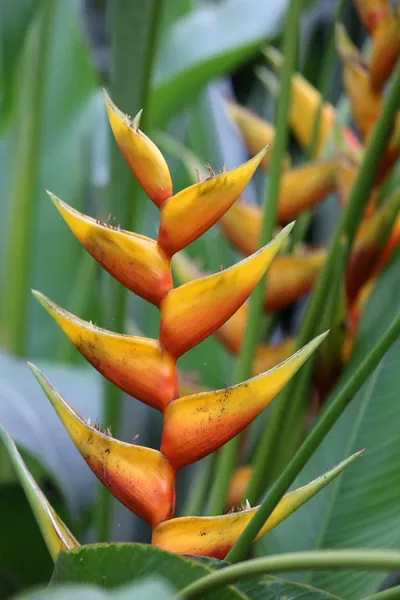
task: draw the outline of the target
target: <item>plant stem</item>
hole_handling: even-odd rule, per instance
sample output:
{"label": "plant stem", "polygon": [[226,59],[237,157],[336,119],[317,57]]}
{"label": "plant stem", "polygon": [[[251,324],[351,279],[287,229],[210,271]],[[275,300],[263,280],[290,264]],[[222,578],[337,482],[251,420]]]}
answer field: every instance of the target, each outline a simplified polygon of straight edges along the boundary
{"label": "plant stem", "polygon": [[396,550],[369,550],[348,549],[344,550],[329,550],[289,553],[254,559],[235,565],[228,566],[203,577],[190,584],[176,595],[177,600],[193,600],[204,597],[209,591],[249,578],[254,578],[258,576],[272,573],[305,570],[352,569],[382,571],[400,570],[400,552]]}
{"label": "plant stem", "polygon": [[[145,131],[149,116],[146,111],[148,104],[151,77],[161,17],[162,0],[109,0],[109,12],[111,43],[110,85],[112,98],[120,109],[129,113],[144,108],[140,127]],[[135,229],[139,213],[139,196],[141,191],[120,154],[116,144],[112,140],[110,195],[110,210],[127,229]],[[117,282],[109,280],[109,304],[104,307],[108,322],[112,329],[120,332],[124,331],[128,294],[127,290]],[[104,387],[104,422],[107,427],[111,427],[114,437],[117,433],[120,417],[122,392],[107,381]],[[101,486],[98,519],[98,541],[109,541],[111,525],[113,497],[105,487]]]}
{"label": "plant stem", "polygon": [[236,562],[244,556],[262,526],[284,494],[341,415],[346,407],[379,363],[387,351],[400,335],[400,311],[390,326],[344,386],[336,395],[331,402],[299,449],[269,491],[256,514],[242,533],[236,543],[227,556],[227,561]]}
{"label": "plant stem", "polygon": [[[25,355],[28,329],[27,323],[28,317],[30,277],[33,252],[33,238],[35,218],[38,170],[38,163],[40,155],[40,130],[42,115],[48,47],[55,5],[52,0],[43,0],[38,24],[38,29],[35,33],[35,48],[25,49],[24,62],[28,60],[31,71],[25,75],[31,85],[22,85],[25,98],[21,98],[22,108],[18,117],[16,147],[12,168],[13,172],[10,206],[11,210],[6,264],[7,268],[4,288],[4,312],[3,317],[6,334],[6,344],[17,356]],[[27,50],[34,52],[33,57],[27,55]]]}
{"label": "plant stem", "polygon": [[[400,88],[400,63],[393,77],[393,84],[387,96],[379,118],[375,125],[355,181],[337,227],[330,244],[327,258],[312,292],[310,300],[296,339],[296,348],[300,349],[316,332],[332,280],[331,276],[341,237],[346,234],[348,242],[345,258],[347,260],[355,234],[376,175],[377,169],[387,141],[395,115],[399,106]],[[280,434],[294,393],[298,382],[296,375],[286,386],[273,408],[268,428],[264,432],[260,445],[262,449],[263,457],[259,459],[260,468],[264,473],[268,473],[273,462]]]}
{"label": "plant stem", "polygon": [[[265,192],[263,218],[259,242],[260,247],[264,246],[272,239],[276,223],[283,156],[286,150],[289,132],[288,121],[288,116],[291,94],[291,78],[297,62],[299,22],[302,5],[302,0],[291,0],[286,22],[284,41],[284,54],[285,58],[282,72],[280,93],[277,103],[277,130],[272,152],[270,176]],[[267,279],[263,277],[251,296],[247,324],[237,368],[236,381],[241,382],[249,378],[255,350],[259,339],[260,321]],[[209,509],[209,514],[215,515],[222,514],[230,478],[235,466],[240,437],[237,436],[222,448],[218,454],[216,474],[211,494]]]}

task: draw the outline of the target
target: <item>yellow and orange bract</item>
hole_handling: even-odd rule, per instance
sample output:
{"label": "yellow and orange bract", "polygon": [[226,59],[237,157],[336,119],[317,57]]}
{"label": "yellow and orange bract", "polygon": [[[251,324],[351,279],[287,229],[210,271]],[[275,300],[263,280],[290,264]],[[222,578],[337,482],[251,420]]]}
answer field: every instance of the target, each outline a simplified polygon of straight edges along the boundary
{"label": "yellow and orange bract", "polygon": [[152,239],[113,227],[83,214],[69,206],[52,194],[48,195],[78,240],[100,265],[122,284],[130,290],[157,306],[173,285],[167,256]]}
{"label": "yellow and orange bract", "polygon": [[38,292],[34,291],[34,295],[81,353],[99,372],[122,390],[158,410],[163,411],[166,405],[177,396],[178,388],[175,360],[170,356],[165,348],[156,340],[140,337],[117,334],[100,328],[69,313]]}
{"label": "yellow and orange bract", "polygon": [[291,223],[276,236],[272,242],[256,253],[233,266],[220,272],[192,281],[172,290],[166,297],[160,307],[161,322],[160,327],[160,341],[174,357],[178,357],[191,348],[199,343],[216,330],[239,309],[254,289],[274,258],[293,226]]}
{"label": "yellow and orange bract", "polygon": [[327,332],[313,340],[280,365],[269,371],[240,384],[220,390],[197,394],[175,400],[168,405],[164,414],[164,425],[161,446],[161,450],[170,461],[175,469],[179,469],[202,458],[217,449],[239,433],[267,406],[319,345],[326,336]]}
{"label": "yellow and orange bract", "polygon": [[218,222],[219,227],[229,241],[241,252],[246,255],[251,254],[257,250],[261,231],[261,210],[259,206],[242,201],[237,201],[221,218]]}
{"label": "yellow and orange bract", "polygon": [[132,172],[149,198],[159,207],[172,195],[172,183],[169,170],[166,161],[158,148],[139,128],[141,112],[133,119],[121,112],[112,101],[108,94],[104,91],[109,122],[115,138],[120,150]]}
{"label": "yellow and orange bract", "polygon": [[159,246],[170,256],[187,246],[199,237],[220,219],[223,214],[228,210],[241,194],[250,180],[266,152],[263,148],[257,155],[247,162],[232,170],[220,173],[185,189],[169,199],[161,209],[158,242]]}
{"label": "yellow and orange bract", "polygon": [[118,500],[135,513],[153,526],[173,515],[175,504],[175,473],[169,462],[162,453],[148,448],[122,442],[99,430],[90,424],[70,406],[66,400],[55,390],[38,368],[33,365],[29,365],[39,383],[56,411],[69,435],[77,448],[94,473]]}
{"label": "yellow and orange bract", "polygon": [[[172,519],[159,524],[153,531],[152,544],[175,553],[198,555],[224,559],[244,529],[256,513],[259,507],[248,509],[215,517],[184,517]],[[285,495],[277,505],[257,535],[256,540],[260,538],[288,517],[328,484],[353,462],[362,455],[363,451],[360,451],[340,463],[333,469],[304,486]]]}

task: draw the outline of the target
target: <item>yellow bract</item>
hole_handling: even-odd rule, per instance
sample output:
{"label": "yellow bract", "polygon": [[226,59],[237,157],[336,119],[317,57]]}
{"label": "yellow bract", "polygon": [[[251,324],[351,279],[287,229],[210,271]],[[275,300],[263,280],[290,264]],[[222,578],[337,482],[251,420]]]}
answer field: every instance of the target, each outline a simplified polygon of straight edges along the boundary
{"label": "yellow bract", "polygon": [[175,469],[179,469],[204,457],[217,449],[240,432],[267,406],[319,345],[328,333],[324,333],[316,338],[279,366],[267,372],[235,386],[220,390],[202,393],[177,399],[170,403],[165,411],[161,450],[168,458]]}
{"label": "yellow bract", "polygon": [[122,442],[113,438],[109,431],[101,432],[99,427],[92,426],[59,395],[36,366],[29,365],[34,374],[59,416],[64,426],[78,450],[94,473],[113,495],[124,505],[153,526],[173,515],[175,502],[175,492],[174,488],[175,474],[169,462],[162,453],[148,448]]}
{"label": "yellow bract", "polygon": [[160,341],[174,357],[178,357],[215,331],[238,310],[248,297],[256,286],[274,258],[293,226],[291,223],[269,244],[255,254],[227,269],[210,276],[195,280],[172,290],[168,294],[160,307],[161,320],[160,333]]}
{"label": "yellow bract", "polygon": [[139,129],[140,113],[133,120],[118,109],[106,92],[104,92],[105,96],[108,116],[113,133],[120,150],[131,170],[143,189],[152,201],[159,207],[172,195],[172,183],[169,170],[165,160],[157,146]]}
{"label": "yellow bract", "polygon": [[[257,511],[259,507],[249,509],[214,517],[198,517],[192,516],[173,519],[158,525],[153,531],[152,544],[175,553],[212,557],[223,560]],[[283,521],[321,490],[355,460],[360,457],[363,451],[360,451],[343,461],[333,469],[304,486],[285,495],[278,504],[257,535],[256,539],[259,539]]]}
{"label": "yellow bract", "polygon": [[246,187],[265,154],[266,149],[262,149],[254,158],[234,169],[215,175],[204,181],[186,188],[168,200],[162,208],[161,212],[158,242],[167,254],[171,256],[198,238],[221,218],[237,199]]}
{"label": "yellow bract", "polygon": [[122,390],[162,412],[169,402],[177,396],[177,378],[175,364],[173,359],[157,340],[118,334],[100,328],[69,313],[38,292],[33,290],[33,294],[54,319],[71,341],[88,361],[103,375]]}
{"label": "yellow bract", "polygon": [[107,223],[89,217],[72,208],[52,194],[49,193],[50,198],[78,240],[97,261],[106,270],[116,279],[127,288],[157,306],[173,285],[169,265],[169,260],[153,239],[126,231]]}

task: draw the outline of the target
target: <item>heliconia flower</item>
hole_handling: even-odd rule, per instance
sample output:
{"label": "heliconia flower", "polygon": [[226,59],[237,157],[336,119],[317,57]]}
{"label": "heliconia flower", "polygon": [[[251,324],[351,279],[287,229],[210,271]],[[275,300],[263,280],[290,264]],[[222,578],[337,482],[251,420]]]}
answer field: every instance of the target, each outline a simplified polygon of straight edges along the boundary
{"label": "heliconia flower", "polygon": [[[317,89],[311,84],[299,73],[295,73],[292,77],[291,98],[291,102],[289,115],[290,125],[300,145],[304,148],[309,148],[313,135],[314,122],[317,117],[321,101],[321,95]],[[320,124],[314,156],[320,156],[329,138],[334,132],[336,117],[336,113],[334,108],[331,104],[326,102],[322,106]],[[279,71],[283,63],[283,55],[276,49],[272,47],[267,47],[264,52],[267,58],[272,64],[274,68]],[[359,142],[352,130],[348,127],[343,127],[341,131],[347,146],[351,148],[358,148]]]}
{"label": "heliconia flower", "polygon": [[252,374],[257,375],[263,372],[270,370],[287,359],[291,355],[295,348],[295,340],[292,338],[287,338],[278,344],[259,344],[256,349],[252,369]]}
{"label": "heliconia flower", "polygon": [[166,405],[177,396],[177,383],[175,361],[161,345],[157,340],[140,337],[117,334],[98,327],[90,322],[85,321],[66,311],[39,292],[33,291],[34,296],[54,319],[71,341],[88,361],[104,376],[124,391],[158,410],[163,411]]}
{"label": "heliconia flower", "polygon": [[264,304],[267,311],[275,311],[280,310],[288,306],[303,296],[311,290],[319,273],[325,262],[327,253],[326,249],[317,249],[308,251],[302,254],[296,254],[288,256],[280,256],[276,259],[268,273],[267,286]]}
{"label": "heliconia flower", "polygon": [[[250,155],[253,156],[267,146],[273,146],[275,135],[275,129],[273,125],[250,110],[239,104],[229,99],[227,102],[228,111],[231,117],[240,130]],[[272,149],[271,147],[261,161],[261,167],[268,168]],[[286,154],[284,160],[283,167],[286,168],[290,165],[290,156]]]}
{"label": "heliconia flower", "polygon": [[336,43],[338,53],[343,65],[343,72],[344,84],[351,106],[353,115],[363,140],[367,139],[371,130],[377,119],[382,107],[382,94],[374,90],[371,86],[369,68],[363,56],[351,41],[343,25],[337,25],[336,34]]}
{"label": "heliconia flower", "polygon": [[357,233],[352,249],[347,268],[346,275],[346,289],[349,302],[352,303],[355,299],[359,290],[372,274],[384,249],[394,225],[398,213],[400,209],[400,192],[398,189],[378,211],[369,219],[362,222]]}
{"label": "heliconia flower", "polygon": [[[255,507],[214,517],[200,517],[192,516],[176,518],[159,524],[153,529],[152,544],[159,547],[172,552],[197,556],[207,556],[220,559],[224,559],[244,529],[256,513],[259,507]],[[362,455],[363,450],[354,454],[340,463],[333,469],[304,486],[288,493],[282,498],[273,511],[258,534],[256,540],[262,537],[292,514],[327,485],[354,461]]]}
{"label": "heliconia flower", "polygon": [[141,111],[132,119],[120,111],[112,101],[108,94],[104,91],[109,122],[118,146],[130,169],[149,198],[159,207],[172,195],[172,183],[170,173],[166,161],[158,148],[139,128]]}
{"label": "heliconia flower", "polygon": [[226,505],[226,511],[228,511],[234,507],[239,506],[245,499],[245,494],[251,479],[253,469],[252,465],[245,465],[236,469],[232,475],[229,484]]}
{"label": "heliconia flower", "polygon": [[217,223],[220,229],[231,243],[235,247],[245,255],[249,255],[257,251],[261,230],[262,213],[261,208],[257,205],[238,200],[221,218]]}
{"label": "heliconia flower", "polygon": [[163,250],[170,256],[188,245],[199,237],[220,219],[223,214],[228,210],[241,194],[253,175],[265,154],[267,149],[263,148],[255,157],[243,164],[229,171],[222,172],[210,177],[206,180],[190,186],[168,199],[161,209],[158,243]]}
{"label": "heliconia flower", "polygon": [[27,498],[51,557],[55,561],[60,551],[71,550],[80,546],[79,542],[75,538],[68,528],[57,514],[35,481],[25,464],[13,441],[7,432],[0,424],[0,436],[7,451]]}
{"label": "heliconia flower", "polygon": [[280,223],[285,223],[296,218],[304,211],[310,209],[321,201],[336,188],[336,172],[338,164],[336,160],[329,160],[327,161],[320,161],[302,165],[286,171],[283,175],[281,180],[278,207],[278,219]]}
{"label": "heliconia flower", "polygon": [[266,271],[293,227],[291,223],[277,235],[272,242],[254,254],[229,268],[209,276],[194,280],[170,291],[160,305],[160,342],[176,358],[193,347],[215,331],[239,309],[254,289]]}
{"label": "heliconia flower", "polygon": [[373,33],[380,24],[384,20],[390,15],[390,11],[389,0],[355,0],[355,3],[359,16],[369,33]]}
{"label": "heliconia flower", "polygon": [[390,11],[388,16],[380,21],[378,25],[374,30],[372,35],[373,41],[370,62],[370,79],[372,87],[378,91],[382,89],[392,72],[400,55],[400,9],[398,6],[397,13]]}
{"label": "heliconia flower", "polygon": [[69,404],[53,387],[37,367],[28,363],[33,373],[56,411],[73,442],[93,472],[113,495],[130,510],[153,526],[173,515],[175,502],[175,473],[166,457],[160,452],[148,448],[122,442],[112,437],[109,431],[104,432],[91,425],[79,414]]}
{"label": "heliconia flower", "polygon": [[157,306],[173,285],[169,265],[169,259],[155,241],[144,236],[125,231],[111,225],[87,216],[72,208],[52,194],[49,193],[50,198],[78,240],[100,265],[122,284],[133,292]]}
{"label": "heliconia flower", "polygon": [[164,413],[164,425],[161,444],[161,451],[169,460],[173,467],[177,470],[200,459],[216,450],[239,433],[268,405],[314,351],[326,336],[326,332],[310,342],[283,363],[271,370],[237,385],[220,390],[202,393],[177,399],[169,404]]}

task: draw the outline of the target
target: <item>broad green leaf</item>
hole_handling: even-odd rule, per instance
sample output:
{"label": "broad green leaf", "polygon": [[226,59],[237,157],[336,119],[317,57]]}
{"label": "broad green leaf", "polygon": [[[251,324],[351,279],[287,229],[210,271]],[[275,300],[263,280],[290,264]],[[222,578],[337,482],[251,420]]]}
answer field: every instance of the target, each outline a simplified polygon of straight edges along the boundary
{"label": "broad green leaf", "polygon": [[267,11],[264,0],[224,0],[217,4],[209,4],[192,12],[179,20],[173,25],[162,40],[159,48],[157,67],[152,87],[151,106],[152,125],[163,126],[170,116],[181,108],[211,79],[230,71],[247,60],[259,50],[261,44],[274,37],[279,33],[281,23],[287,4],[287,0],[274,0],[269,2]]}
{"label": "broad green leaf", "polygon": [[142,580],[137,583],[125,585],[114,589],[110,591],[103,590],[96,586],[84,584],[80,585],[74,584],[33,590],[32,592],[27,591],[13,599],[16,600],[74,600],[78,598],[82,600],[151,600],[155,599],[160,600],[173,600],[175,593],[171,586],[162,580],[152,578],[148,580]]}
{"label": "broad green leaf", "polygon": [[[353,547],[370,548],[400,548],[400,521],[398,517],[398,509],[400,502],[400,486],[398,482],[400,463],[399,433],[400,429],[400,405],[398,399],[398,368],[400,360],[400,340],[389,351],[346,410],[304,469],[295,485],[300,485],[325,468],[332,461],[338,461],[358,447],[367,447],[365,455],[352,472],[345,473],[331,486],[306,505],[257,545],[258,554],[291,551]],[[392,263],[382,276],[368,303],[359,328],[353,353],[343,376],[338,385],[342,386],[398,312],[400,305],[400,257],[398,251]],[[356,600],[376,591],[385,577],[378,573],[360,573],[355,571],[338,573],[328,572],[315,572],[302,577],[303,581],[337,594]]]}
{"label": "broad green leaf", "polygon": [[56,513],[30,473],[25,464],[13,441],[0,423],[0,437],[10,457],[19,479],[43,536],[51,557],[55,560],[58,554],[62,550],[72,549],[79,546],[79,544],[67,527]]}
{"label": "broad green leaf", "polygon": [[[306,585],[293,582],[273,576],[263,576],[258,578],[245,580],[234,585],[251,600],[275,600],[279,599],[290,600],[341,600],[340,598],[322,590]],[[220,569],[230,564],[224,561],[203,557],[196,557],[198,561],[214,570]]]}
{"label": "broad green leaf", "polygon": [[[190,583],[210,573],[211,569],[194,561],[189,558],[170,553],[150,545],[136,544],[96,544],[82,547],[74,551],[64,552],[59,555],[50,584],[87,582],[96,584],[103,587],[110,588],[148,576],[164,578],[178,589],[182,589]],[[207,595],[207,599],[230,600],[238,600],[246,597],[231,587],[225,587]]]}

